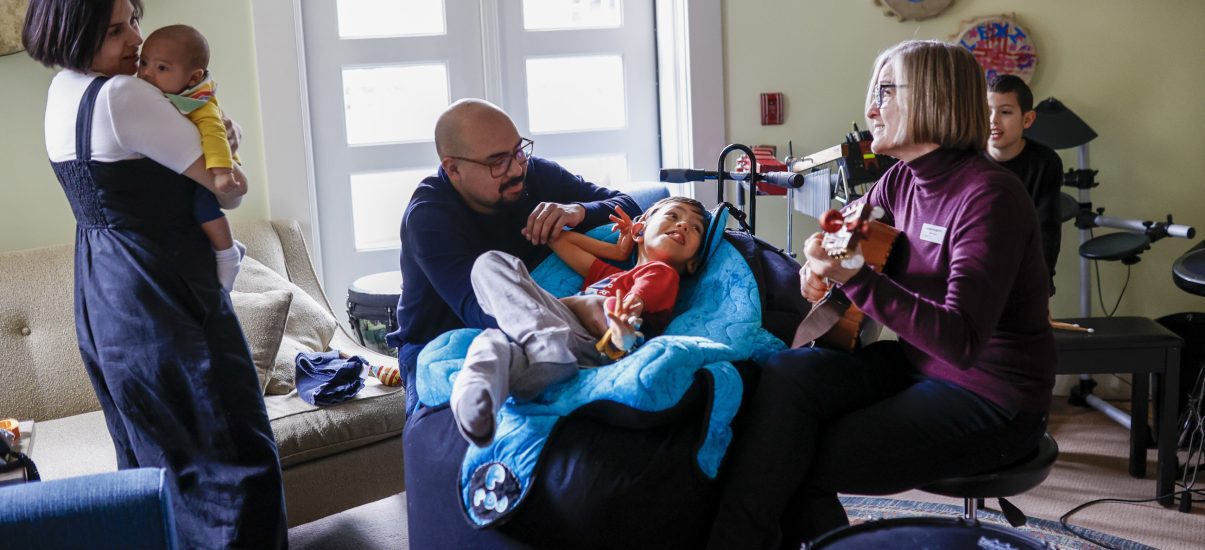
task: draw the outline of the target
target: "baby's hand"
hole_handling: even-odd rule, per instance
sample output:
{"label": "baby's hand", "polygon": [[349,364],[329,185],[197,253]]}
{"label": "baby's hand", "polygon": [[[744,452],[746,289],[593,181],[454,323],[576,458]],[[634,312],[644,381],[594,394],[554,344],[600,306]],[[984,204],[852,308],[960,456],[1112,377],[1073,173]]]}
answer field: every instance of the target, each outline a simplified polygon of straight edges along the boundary
{"label": "baby's hand", "polygon": [[227,193],[238,188],[240,185],[231,169],[220,169],[216,168],[211,170],[214,176],[214,185],[216,190],[220,193]]}

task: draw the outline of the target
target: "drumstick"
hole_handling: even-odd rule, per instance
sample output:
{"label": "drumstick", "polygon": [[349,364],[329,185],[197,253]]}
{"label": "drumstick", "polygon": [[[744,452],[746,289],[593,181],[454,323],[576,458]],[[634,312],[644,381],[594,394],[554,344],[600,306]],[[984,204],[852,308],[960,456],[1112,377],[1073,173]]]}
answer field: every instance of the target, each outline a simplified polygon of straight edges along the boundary
{"label": "drumstick", "polygon": [[1051,323],[1052,328],[1073,331],[1094,333],[1094,328],[1085,327],[1075,324],[1052,320]]}

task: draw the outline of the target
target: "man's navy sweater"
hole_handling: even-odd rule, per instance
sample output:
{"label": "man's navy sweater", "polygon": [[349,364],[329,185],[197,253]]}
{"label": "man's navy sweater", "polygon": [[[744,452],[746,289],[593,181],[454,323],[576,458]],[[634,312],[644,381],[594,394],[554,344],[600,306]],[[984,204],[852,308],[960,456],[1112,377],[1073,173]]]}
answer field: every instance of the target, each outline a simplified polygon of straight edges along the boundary
{"label": "man's navy sweater", "polygon": [[496,328],[496,321],[481,310],[470,282],[471,267],[479,255],[490,250],[499,250],[520,258],[530,270],[551,253],[549,247],[530,244],[520,233],[533,209],[541,202],[582,204],[587,216],[577,229],[584,230],[603,224],[618,205],[634,217],[642,210],[626,195],[588,183],[551,161],[532,156],[529,162],[523,195],[516,203],[493,215],[474,213],[455,190],[442,169],[420,183],[404,213],[401,229],[401,250],[400,261],[404,287],[397,308],[398,331],[388,334],[388,344],[399,348],[400,363],[407,376],[408,390],[413,391],[415,357],[424,345],[442,333],[457,328]]}

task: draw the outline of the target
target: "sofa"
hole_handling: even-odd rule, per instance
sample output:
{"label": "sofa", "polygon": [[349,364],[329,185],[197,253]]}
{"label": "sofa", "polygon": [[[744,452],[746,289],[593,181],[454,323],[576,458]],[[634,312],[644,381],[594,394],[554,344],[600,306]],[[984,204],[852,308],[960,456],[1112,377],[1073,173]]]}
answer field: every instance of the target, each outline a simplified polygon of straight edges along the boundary
{"label": "sofa", "polygon": [[[247,259],[231,294],[267,394],[264,398],[280,454],[289,525],[295,526],[404,491],[401,435],[405,422],[405,393],[401,387],[386,386],[365,372],[365,387],[351,400],[327,407],[309,406],[292,387],[291,360],[298,350],[320,351],[335,350],[363,357],[372,365],[396,365],[396,360],[360,346],[336,318],[320,286],[296,221],[256,221],[234,224],[235,237],[247,246]],[[99,405],[80,358],[75,334],[73,308],[73,245],[0,253],[0,359],[5,365],[0,374],[0,416],[34,420],[32,457],[45,481],[116,470],[116,457]]]}

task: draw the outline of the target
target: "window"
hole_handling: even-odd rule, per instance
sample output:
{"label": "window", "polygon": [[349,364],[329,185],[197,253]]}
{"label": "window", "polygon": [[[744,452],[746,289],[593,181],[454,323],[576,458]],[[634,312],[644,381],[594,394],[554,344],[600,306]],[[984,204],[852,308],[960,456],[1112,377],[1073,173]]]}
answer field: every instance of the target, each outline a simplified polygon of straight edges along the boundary
{"label": "window", "polygon": [[314,199],[326,291],[337,304],[357,276],[397,269],[400,219],[416,185],[438,166],[432,135],[436,118],[451,101],[467,97],[482,97],[499,105],[512,116],[520,133],[539,142],[537,155],[554,160],[595,183],[620,188],[632,181],[655,181],[661,168],[653,4],[642,0],[407,1],[371,0],[306,0],[300,4],[314,171]]}

